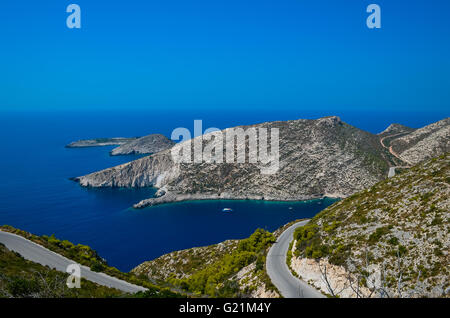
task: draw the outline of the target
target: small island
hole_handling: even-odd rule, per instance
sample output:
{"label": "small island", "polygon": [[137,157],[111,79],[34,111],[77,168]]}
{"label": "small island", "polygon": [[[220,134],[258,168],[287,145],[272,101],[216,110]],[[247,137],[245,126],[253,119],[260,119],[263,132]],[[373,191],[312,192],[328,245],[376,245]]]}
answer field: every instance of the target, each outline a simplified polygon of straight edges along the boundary
{"label": "small island", "polygon": [[122,137],[118,137],[114,138],[104,138],[88,139],[76,141],[69,144],[64,147],[69,148],[79,148],[90,147],[111,146],[120,146],[133,141],[137,140],[139,137],[124,138]]}
{"label": "small island", "polygon": [[143,137],[137,137],[125,138],[121,137],[111,138],[102,138],[81,140],[73,142],[65,146],[67,148],[82,148],[89,147],[112,146],[118,146],[110,151],[110,155],[115,156],[119,155],[152,154],[171,148],[176,143],[165,136],[161,134],[151,134]]}

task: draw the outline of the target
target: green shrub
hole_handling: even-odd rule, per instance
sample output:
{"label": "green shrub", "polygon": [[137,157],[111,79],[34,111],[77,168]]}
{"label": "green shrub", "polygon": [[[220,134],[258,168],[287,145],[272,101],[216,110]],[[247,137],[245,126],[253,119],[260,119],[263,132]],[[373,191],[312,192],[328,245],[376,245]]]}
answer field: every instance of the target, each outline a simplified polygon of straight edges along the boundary
{"label": "green shrub", "polygon": [[264,252],[276,240],[272,233],[266,231],[258,228],[250,237],[239,242],[238,248],[230,254],[225,255],[215,263],[207,266],[201,270],[184,279],[179,280],[175,279],[171,281],[183,289],[199,295],[204,294],[215,297],[235,297],[239,292],[239,286],[234,282],[229,280],[231,276],[235,274],[243,268],[256,261],[256,271],[260,272],[264,270],[265,259]]}
{"label": "green shrub", "polygon": [[439,257],[444,255],[441,249],[439,248],[435,248],[434,251],[434,255],[438,256]]}
{"label": "green shrub", "polygon": [[397,237],[391,237],[393,238],[389,239],[388,243],[392,245],[398,245],[399,241]]}
{"label": "green shrub", "polygon": [[329,253],[329,247],[323,244],[320,236],[318,233],[318,225],[311,223],[309,223],[304,226],[297,228],[294,233],[294,237],[297,241],[296,248],[296,255],[299,256],[303,253],[304,256],[308,258],[312,258],[316,259],[327,256]]}
{"label": "green shrub", "polygon": [[398,255],[401,257],[407,254],[408,251],[406,247],[402,245],[399,245],[398,248]]}
{"label": "green shrub", "polygon": [[381,240],[381,238],[385,235],[389,233],[389,228],[387,227],[379,227],[370,235],[368,240],[369,244],[373,244]]}
{"label": "green shrub", "polygon": [[40,287],[36,279],[29,280],[19,277],[12,277],[10,281],[9,281],[7,285],[7,289],[12,296],[15,297],[30,297],[34,294],[40,291]]}
{"label": "green shrub", "polygon": [[441,225],[443,222],[442,218],[439,216],[434,216],[436,217],[432,220],[431,225],[433,226],[437,225]]}
{"label": "green shrub", "polygon": [[93,271],[100,272],[104,270],[105,268],[105,267],[102,263],[98,262],[94,262],[91,266],[90,269]]}
{"label": "green shrub", "polygon": [[330,254],[329,258],[329,262],[334,265],[341,266],[345,265],[346,261],[346,260],[349,256],[351,250],[351,246],[350,245],[346,245],[338,244],[337,246],[333,248]]}

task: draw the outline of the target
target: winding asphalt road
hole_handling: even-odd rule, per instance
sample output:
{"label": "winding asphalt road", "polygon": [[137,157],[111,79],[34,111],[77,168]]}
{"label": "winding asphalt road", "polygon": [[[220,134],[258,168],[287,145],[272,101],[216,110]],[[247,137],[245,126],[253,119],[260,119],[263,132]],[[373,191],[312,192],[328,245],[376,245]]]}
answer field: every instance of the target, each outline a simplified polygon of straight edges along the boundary
{"label": "winding asphalt road", "polygon": [[268,253],[266,260],[266,270],[271,280],[280,292],[283,297],[288,298],[323,298],[326,297],[316,289],[293,275],[287,265],[286,261],[287,253],[290,243],[293,239],[293,234],[296,228],[304,225],[310,221],[306,220],[294,224],[284,231],[278,238],[275,244],[273,244]]}
{"label": "winding asphalt road", "polygon": [[408,133],[398,133],[400,134],[389,135],[382,138],[380,140],[381,145],[386,149],[395,157],[399,160],[406,163],[408,165],[406,166],[402,166],[390,167],[388,175],[389,178],[395,176],[395,169],[398,168],[411,168],[409,167],[413,165],[412,164],[404,159],[400,158],[400,157],[392,148],[392,146],[389,146],[389,147],[384,144],[384,139],[401,135],[405,135]]}
{"label": "winding asphalt road", "polygon": [[[44,247],[22,237],[8,232],[4,232],[0,230],[0,243],[4,244],[9,250],[17,252],[26,259],[45,266],[48,266],[62,272],[66,272],[67,266],[72,264],[76,264],[76,262],[66,258]],[[106,274],[92,271],[87,266],[80,266],[81,270],[81,277],[101,285],[113,288],[130,293],[134,293],[147,290],[147,289],[107,275]],[[81,283],[81,289],[83,286]]]}

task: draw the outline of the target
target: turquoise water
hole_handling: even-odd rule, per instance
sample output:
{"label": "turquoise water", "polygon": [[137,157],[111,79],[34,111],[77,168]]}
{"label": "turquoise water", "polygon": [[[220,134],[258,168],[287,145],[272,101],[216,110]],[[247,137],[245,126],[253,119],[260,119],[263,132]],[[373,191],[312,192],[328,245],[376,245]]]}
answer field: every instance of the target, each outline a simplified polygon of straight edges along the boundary
{"label": "turquoise water", "polygon": [[[112,265],[122,270],[127,271],[142,262],[175,250],[217,243],[227,239],[237,239],[246,237],[259,227],[271,231],[292,220],[299,218],[311,217],[334,201],[328,199],[317,201],[291,203],[248,201],[207,201],[176,203],[139,210],[130,209],[131,205],[154,194],[154,189],[87,189],[68,179],[139,158],[135,156],[110,157],[109,152],[113,147],[73,149],[63,148],[69,142],[84,138],[141,136],[146,134],[159,132],[169,135],[172,129],[181,126],[191,128],[193,118],[202,118],[192,113],[190,117],[178,114],[160,114],[150,113],[137,115],[92,113],[78,114],[63,113],[59,114],[4,114],[0,115],[0,131],[2,138],[0,162],[0,224],[8,224],[38,234],[54,234],[60,238],[92,246]],[[270,118],[230,114],[230,116],[208,117],[204,125],[222,128],[236,125],[264,121]],[[367,130],[381,131],[385,125],[382,121],[376,126],[370,126],[374,121],[372,117],[367,123]],[[302,118],[307,116],[290,114],[277,119]],[[225,213],[220,210],[225,207],[233,208],[233,212]],[[401,121],[387,117],[386,121]]]}

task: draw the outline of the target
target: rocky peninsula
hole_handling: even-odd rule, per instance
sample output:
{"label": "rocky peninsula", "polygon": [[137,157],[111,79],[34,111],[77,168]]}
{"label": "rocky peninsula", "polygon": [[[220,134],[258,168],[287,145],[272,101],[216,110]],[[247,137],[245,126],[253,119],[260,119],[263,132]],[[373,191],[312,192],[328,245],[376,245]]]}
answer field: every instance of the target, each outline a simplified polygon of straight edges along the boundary
{"label": "rocky peninsula", "polygon": [[[296,120],[271,122],[239,127],[245,130],[252,127],[263,128],[278,128],[280,133],[279,141],[280,165],[278,172],[274,174],[260,174],[260,164],[248,163],[175,163],[170,148],[140,159],[74,179],[85,187],[151,187],[159,188],[156,197],[144,200],[134,205],[135,209],[158,204],[190,200],[217,199],[290,200],[305,200],[326,197],[343,198],[369,187],[386,178],[390,167],[398,165],[399,159],[395,156],[382,144],[381,139],[388,136],[389,130],[382,135],[377,135],[361,130],[346,123],[336,116],[332,116],[311,120],[300,119]],[[415,136],[422,130],[428,138],[439,137],[425,148],[423,158],[427,157],[426,152],[430,151],[434,156],[444,152],[449,148],[447,134],[450,126],[449,119],[417,130],[402,131],[401,138],[406,138],[410,135]],[[199,140],[205,148],[209,144],[200,135],[192,140],[193,145]],[[418,143],[409,143],[414,148]],[[395,129],[393,135],[399,132]],[[224,135],[229,130],[223,130]]]}

